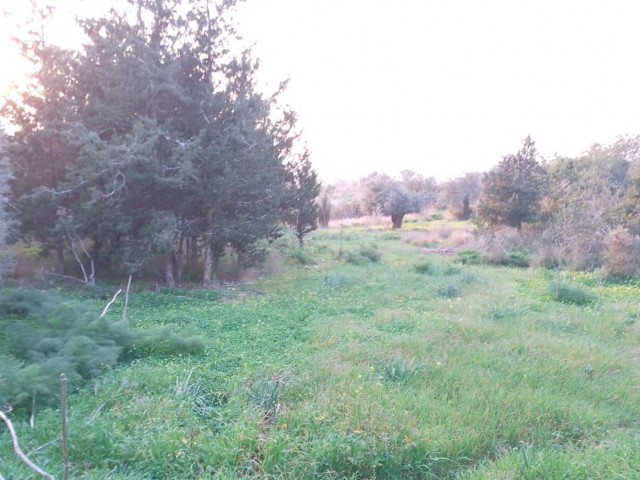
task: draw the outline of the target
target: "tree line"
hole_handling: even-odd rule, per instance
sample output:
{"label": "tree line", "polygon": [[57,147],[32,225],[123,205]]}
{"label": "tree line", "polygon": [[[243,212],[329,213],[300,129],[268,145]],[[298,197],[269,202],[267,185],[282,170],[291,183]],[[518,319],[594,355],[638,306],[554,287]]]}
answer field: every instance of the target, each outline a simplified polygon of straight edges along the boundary
{"label": "tree line", "polygon": [[578,270],[592,270],[605,266],[613,273],[631,276],[640,274],[640,136],[622,136],[612,145],[594,145],[580,157],[574,158],[559,156],[549,159],[541,158],[532,139],[529,135],[516,153],[505,155],[497,165],[486,173],[471,173],[440,183],[410,171],[403,171],[397,179],[376,172],[350,185],[330,186],[322,194],[336,197],[331,210],[335,218],[379,214],[391,216],[393,228],[401,228],[404,214],[429,209],[438,212],[447,212],[453,219],[474,221],[481,236],[499,238],[502,247],[526,249],[537,257],[537,263],[543,266],[562,267]]}
{"label": "tree line", "polygon": [[[170,285],[181,280],[185,269],[200,269],[202,282],[210,285],[216,261],[230,247],[245,265],[259,260],[264,251],[263,241],[279,237],[282,223],[292,225],[301,244],[305,235],[317,227],[319,183],[308,153],[302,146],[295,113],[280,102],[286,83],[270,96],[258,92],[255,75],[259,65],[248,49],[234,54],[233,44],[237,39],[229,15],[236,1],[127,0],[129,8],[122,11],[112,9],[105,17],[78,21],[87,39],[81,50],[67,50],[50,43],[41,28],[32,28],[28,37],[20,40],[21,51],[34,67],[30,81],[17,98],[7,101],[0,112],[8,127],[0,137],[0,147],[9,174],[4,195],[5,210],[14,221],[9,233],[10,240],[36,241],[57,256],[59,274],[66,275],[65,258],[73,257],[86,282],[93,283],[97,275],[142,273],[155,267],[162,258],[165,281]],[[42,25],[48,14],[40,12]]]}

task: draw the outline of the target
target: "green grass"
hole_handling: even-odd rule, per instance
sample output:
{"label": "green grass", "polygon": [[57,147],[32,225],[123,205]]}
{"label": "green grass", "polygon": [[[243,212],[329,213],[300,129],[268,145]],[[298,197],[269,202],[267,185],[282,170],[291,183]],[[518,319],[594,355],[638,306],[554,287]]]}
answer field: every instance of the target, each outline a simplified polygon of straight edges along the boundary
{"label": "green grass", "polygon": [[[637,478],[640,470],[640,404],[637,397],[640,380],[640,283],[608,284],[583,274],[566,279],[598,296],[594,303],[557,302],[547,288],[554,275],[540,270],[453,264],[443,259],[426,260],[420,250],[383,231],[343,231],[319,231],[309,237],[306,247],[316,261],[313,269],[289,261],[280,274],[227,292],[175,291],[136,294],[130,300],[128,317],[135,327],[167,325],[181,335],[206,337],[205,354],[164,356],[156,353],[122,364],[71,396],[69,418],[72,478],[152,479],[235,478],[421,478],[442,479]],[[62,478],[58,411],[39,411],[32,430],[21,417],[14,419],[23,447],[41,467]],[[0,473],[7,478],[28,478],[27,470],[13,457],[7,434],[0,433]],[[380,261],[357,264],[337,261],[338,252],[353,252],[375,243]],[[98,312],[105,302],[94,299]]]}

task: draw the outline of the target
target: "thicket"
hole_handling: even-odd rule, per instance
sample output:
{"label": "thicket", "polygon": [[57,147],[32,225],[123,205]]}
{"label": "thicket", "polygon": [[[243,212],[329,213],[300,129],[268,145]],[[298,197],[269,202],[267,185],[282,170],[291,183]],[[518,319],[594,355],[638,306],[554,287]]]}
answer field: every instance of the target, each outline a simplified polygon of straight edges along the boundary
{"label": "thicket", "polygon": [[[611,145],[594,145],[582,156],[575,158],[557,156],[551,159],[543,159],[538,155],[535,143],[530,137],[524,140],[522,148],[514,154],[506,155],[497,166],[483,176],[473,173],[430,187],[426,178],[416,184],[429,201],[420,205],[433,205],[431,194],[437,195],[435,206],[437,214],[423,209],[422,216],[428,221],[460,219],[470,219],[478,226],[474,242],[466,240],[453,246],[467,248],[457,256],[460,263],[486,263],[499,265],[525,267],[529,265],[578,271],[599,271],[611,277],[634,277],[640,274],[640,136],[623,136]],[[342,182],[326,190],[334,199],[336,216],[344,217],[383,213],[392,214],[392,208],[384,208],[393,186],[403,186],[404,182],[379,174],[373,174],[361,179],[359,184]],[[470,253],[469,248],[475,249],[477,253]]]}
{"label": "thicket", "polygon": [[[554,268],[592,271],[600,268],[606,275],[631,277],[640,274],[640,264],[637,259],[640,248],[638,221],[640,217],[640,198],[637,194],[637,186],[640,182],[640,137],[621,137],[614,145],[605,146],[595,145],[580,158],[557,157],[546,162],[540,161],[530,137],[525,142],[522,150],[515,155],[506,156],[502,162],[484,177],[482,195],[480,199],[478,223],[482,226],[480,231],[482,248],[492,263],[525,266],[529,263]],[[530,166],[523,169],[521,162]],[[530,171],[529,179],[525,178]]]}

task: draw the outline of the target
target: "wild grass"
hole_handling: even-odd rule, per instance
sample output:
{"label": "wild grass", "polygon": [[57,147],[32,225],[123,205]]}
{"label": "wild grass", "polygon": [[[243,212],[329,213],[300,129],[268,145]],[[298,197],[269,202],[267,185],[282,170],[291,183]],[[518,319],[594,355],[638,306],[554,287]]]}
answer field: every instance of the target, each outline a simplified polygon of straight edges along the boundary
{"label": "wild grass", "polygon": [[[69,398],[72,478],[163,479],[226,478],[414,478],[437,479],[637,478],[640,465],[640,409],[636,392],[640,381],[639,282],[608,283],[589,275],[567,275],[566,281],[599,295],[596,303],[557,302],[547,288],[557,275],[543,270],[452,264],[446,259],[429,259],[436,273],[418,272],[415,267],[426,260],[419,247],[395,238],[382,238],[388,231],[322,230],[310,236],[307,246],[318,262],[312,270],[296,263],[282,265],[279,276],[264,277],[223,295],[206,291],[142,293],[131,297],[128,316],[135,327],[170,325],[175,333],[207,337],[205,354],[142,357],[116,367]],[[53,409],[38,412],[34,429],[14,418],[25,451],[59,477],[62,473],[57,412]],[[0,474],[12,479],[29,476],[14,458],[5,434],[0,434]],[[375,242],[381,260],[360,265],[336,261],[338,251],[355,251]],[[459,295],[437,297],[436,292],[449,286],[457,287]],[[445,275],[446,264],[456,267]]]}

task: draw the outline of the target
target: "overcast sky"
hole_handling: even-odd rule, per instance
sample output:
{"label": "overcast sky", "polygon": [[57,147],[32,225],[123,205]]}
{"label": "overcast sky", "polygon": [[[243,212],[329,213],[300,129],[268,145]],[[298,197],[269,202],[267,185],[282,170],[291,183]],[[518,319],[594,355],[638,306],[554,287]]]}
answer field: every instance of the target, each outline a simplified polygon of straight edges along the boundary
{"label": "overcast sky", "polygon": [[[325,181],[363,176],[375,170],[395,174],[405,168],[443,180],[470,171],[485,171],[497,163],[504,154],[515,152],[529,133],[543,155],[550,158],[554,153],[577,156],[594,143],[612,143],[618,135],[640,133],[640,27],[640,2],[633,0],[545,0],[529,1],[507,0],[245,0],[236,15],[238,29],[261,60],[260,79],[272,85],[289,76],[291,82],[285,99],[298,113],[314,166]],[[0,43],[0,91],[12,71],[9,47]],[[61,10],[77,10],[76,4],[96,6],[88,0],[57,0]],[[15,0],[0,0],[3,8],[19,3]]]}

